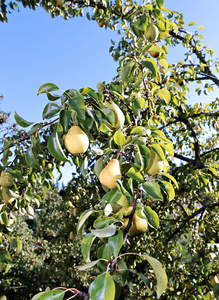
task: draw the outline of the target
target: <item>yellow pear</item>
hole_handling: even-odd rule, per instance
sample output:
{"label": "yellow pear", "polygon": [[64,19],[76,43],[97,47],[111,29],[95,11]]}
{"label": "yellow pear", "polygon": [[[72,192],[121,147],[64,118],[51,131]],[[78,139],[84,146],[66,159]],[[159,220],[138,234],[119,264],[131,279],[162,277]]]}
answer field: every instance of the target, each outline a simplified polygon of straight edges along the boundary
{"label": "yellow pear", "polygon": [[144,33],[146,39],[151,42],[157,39],[159,34],[159,31],[157,27],[153,24],[149,24],[146,28],[145,32]]}
{"label": "yellow pear", "polygon": [[210,283],[212,286],[213,288],[214,285],[219,283],[218,277],[216,274],[215,276],[211,276],[210,279]]}
{"label": "yellow pear", "polygon": [[1,193],[2,197],[2,201],[6,204],[9,204],[13,202],[14,198],[10,195],[10,190],[9,192],[8,188],[3,187]]}
{"label": "yellow pear", "polygon": [[118,105],[112,102],[113,103],[111,103],[106,107],[109,109],[113,111],[115,118],[115,120],[111,127],[108,124],[106,125],[112,129],[119,129],[123,127],[125,120],[124,114],[123,113],[119,107],[118,106]]}
{"label": "yellow pear", "polygon": [[121,174],[119,162],[117,159],[111,159],[104,169],[100,172],[99,179],[101,183],[102,184],[107,187],[107,188],[112,189],[116,188],[116,182],[118,178],[121,178]]}
{"label": "yellow pear", "polygon": [[145,169],[146,174],[153,176],[155,176],[159,174],[163,171],[164,165],[163,161],[160,158],[152,148],[150,151],[150,157],[148,166],[146,170]]}
{"label": "yellow pear", "polygon": [[14,177],[9,173],[7,172],[3,172],[2,170],[0,178],[0,185],[5,188],[11,187],[12,186],[14,181]]}
{"label": "yellow pear", "polygon": [[79,126],[73,125],[69,130],[64,139],[64,143],[66,148],[70,153],[74,155],[78,155],[84,153],[88,148],[89,144],[89,140],[87,136]]}
{"label": "yellow pear", "polygon": [[63,4],[63,0],[56,0],[56,7],[61,8],[62,8],[64,3]]}
{"label": "yellow pear", "polygon": [[[132,236],[136,236],[145,233],[148,229],[148,223],[147,219],[142,218],[138,217],[136,213],[134,213],[132,221],[132,224],[128,232],[129,235]],[[133,207],[131,205],[126,211],[124,215],[126,216],[130,215],[131,212]],[[127,224],[128,226],[129,218],[124,218],[123,221],[126,228]]]}
{"label": "yellow pear", "polygon": [[[153,51],[148,53],[154,58],[158,58],[161,54],[161,52],[159,52]],[[152,45],[160,48],[160,45],[157,43],[155,43]]]}

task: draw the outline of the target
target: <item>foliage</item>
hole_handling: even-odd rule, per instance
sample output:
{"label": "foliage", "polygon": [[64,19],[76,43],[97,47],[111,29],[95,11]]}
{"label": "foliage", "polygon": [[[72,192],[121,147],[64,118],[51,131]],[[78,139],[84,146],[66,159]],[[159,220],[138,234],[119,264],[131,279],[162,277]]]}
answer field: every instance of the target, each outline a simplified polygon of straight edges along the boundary
{"label": "foliage", "polygon": [[[85,263],[81,264],[81,255],[75,255],[76,262],[79,262],[77,272],[82,271],[80,279],[86,278],[89,288],[81,287],[79,291],[73,282],[70,292],[85,299],[139,299],[143,298],[178,299],[209,299],[209,291],[214,290],[214,298],[218,293],[218,284],[213,287],[209,283],[210,277],[218,273],[218,257],[213,255],[218,253],[218,162],[218,126],[219,102],[218,97],[207,105],[201,104],[187,105],[190,81],[199,84],[204,82],[202,90],[198,85],[196,91],[198,95],[210,93],[214,85],[219,86],[219,80],[215,74],[218,70],[218,61],[212,61],[213,51],[202,44],[199,32],[192,34],[185,31],[182,14],[167,10],[163,5],[163,1],[158,0],[140,5],[130,1],[123,4],[118,0],[114,3],[106,2],[66,1],[58,5],[54,2],[22,1],[23,5],[33,8],[40,3],[52,16],[61,15],[66,19],[87,13],[87,18],[97,21],[100,27],[104,26],[118,31],[122,37],[117,46],[113,41],[110,51],[115,61],[118,61],[118,75],[109,83],[98,83],[97,90],[86,87],[77,91],[71,88],[63,92],[56,84],[47,83],[39,88],[38,94],[44,94],[49,100],[43,111],[44,122],[33,124],[15,115],[16,122],[22,127],[32,127],[24,136],[15,138],[16,142],[6,144],[3,151],[2,169],[11,173],[17,179],[10,192],[14,199],[11,205],[2,204],[1,213],[3,237],[10,236],[11,227],[8,220],[13,216],[15,209],[20,213],[26,212],[33,216],[32,206],[34,202],[40,208],[43,200],[36,188],[39,184],[44,187],[45,192],[53,184],[52,167],[61,175],[60,167],[67,162],[74,164],[81,180],[83,175],[83,184],[76,180],[77,184],[72,192],[68,190],[68,205],[74,211],[74,201],[87,189],[78,214],[76,209],[74,222],[78,221],[76,231]],[[86,152],[77,156],[67,152],[64,142],[65,136],[72,125],[78,125],[89,138],[90,146]],[[116,187],[108,190],[108,178],[102,188],[98,179],[105,166],[110,174],[108,163],[113,159],[118,160],[120,169],[116,174]],[[134,237],[127,236],[135,212],[139,218],[146,218],[151,227],[146,234]],[[174,65],[166,61],[167,48],[181,44],[185,47],[185,59]],[[121,196],[125,196],[133,208],[128,218],[128,226],[124,226],[122,214],[118,212],[121,207],[117,204]],[[107,105],[115,103],[121,110],[125,118],[125,124],[116,120],[117,116]],[[7,269],[10,262],[8,249],[1,244],[4,254],[2,262]],[[6,152],[14,145],[14,160],[9,162]],[[52,292],[46,290],[45,294],[38,295],[36,299],[50,299]],[[153,44],[153,37],[148,41],[148,27],[153,28],[154,40],[160,44]],[[6,8],[2,0],[2,21],[7,19]],[[57,299],[62,299],[67,289],[57,290]],[[159,166],[153,167],[152,157],[156,157]],[[56,250],[66,243],[62,240],[60,244],[55,245]],[[58,272],[61,276],[64,266],[60,265]],[[94,8],[92,13],[87,12],[86,7]],[[79,249],[74,245],[72,255]],[[16,2],[10,5],[13,10]]]}

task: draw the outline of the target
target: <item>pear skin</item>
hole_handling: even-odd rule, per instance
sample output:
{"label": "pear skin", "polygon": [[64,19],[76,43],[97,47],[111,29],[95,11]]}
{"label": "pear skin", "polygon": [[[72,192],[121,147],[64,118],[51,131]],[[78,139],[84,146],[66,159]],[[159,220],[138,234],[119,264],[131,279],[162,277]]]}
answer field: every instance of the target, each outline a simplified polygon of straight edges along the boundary
{"label": "pear skin", "polygon": [[101,183],[101,184],[110,189],[112,189],[116,188],[116,182],[118,178],[121,178],[121,174],[119,162],[117,159],[111,159],[104,169],[100,172],[99,179]]}
{"label": "pear skin", "polygon": [[118,106],[118,105],[112,102],[112,103],[107,106],[108,109],[112,110],[115,116],[115,120],[113,124],[112,125],[113,129],[119,129],[123,127],[125,120],[124,114],[123,113],[119,107]]}
{"label": "pear skin", "polygon": [[79,126],[73,125],[69,130],[64,139],[64,143],[66,148],[71,154],[76,155],[82,154],[87,151],[89,144],[89,140],[87,136]]}
{"label": "pear skin", "polygon": [[[154,58],[158,58],[161,54],[161,52],[160,52],[152,51],[154,52],[149,52],[150,55]],[[159,47],[161,46],[157,43],[154,43],[153,46],[155,46]]]}
{"label": "pear skin", "polygon": [[8,188],[3,187],[1,193],[2,197],[2,201],[6,204],[11,204],[13,202],[14,198],[11,196],[9,191]]}
{"label": "pear skin", "polygon": [[63,0],[56,0],[56,7],[61,8],[62,8],[64,3],[63,4]]}
{"label": "pear skin", "polygon": [[122,207],[116,214],[116,215],[120,215],[123,216],[130,204],[128,199],[122,194],[118,201],[117,200],[117,204],[121,206]]}
{"label": "pear skin", "polygon": [[210,279],[210,283],[213,288],[214,286],[214,285],[219,283],[219,280],[217,275],[213,276],[211,276]]}
{"label": "pear skin", "polygon": [[159,174],[163,171],[164,164],[162,160],[160,158],[155,152],[152,148],[150,151],[150,158],[148,166],[145,171],[147,175],[155,176]]}
{"label": "pear skin", "polygon": [[158,38],[159,32],[158,28],[153,24],[149,24],[146,29],[144,34],[146,39],[151,42],[152,42]]}
{"label": "pear skin", "polygon": [[10,173],[6,172],[2,172],[0,178],[0,185],[5,188],[8,188],[12,186],[14,181],[14,178]]}

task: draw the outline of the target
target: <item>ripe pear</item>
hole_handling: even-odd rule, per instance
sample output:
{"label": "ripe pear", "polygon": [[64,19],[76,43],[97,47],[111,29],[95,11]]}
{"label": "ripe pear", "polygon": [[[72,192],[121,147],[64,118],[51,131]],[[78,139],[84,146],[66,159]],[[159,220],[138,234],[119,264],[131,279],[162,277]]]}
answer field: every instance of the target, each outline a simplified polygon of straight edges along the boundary
{"label": "ripe pear", "polygon": [[[149,52],[150,55],[154,58],[158,58],[161,54],[161,52],[160,52],[152,51],[154,52]],[[160,48],[160,45],[157,43],[155,43],[152,45]]]}
{"label": "ripe pear", "polygon": [[79,126],[73,125],[69,130],[64,139],[64,143],[66,148],[70,153],[74,155],[78,155],[84,153],[88,148],[89,144],[89,140],[87,136]]}
{"label": "ripe pear", "polygon": [[62,8],[64,3],[63,4],[63,0],[56,0],[56,7],[61,8]]}
{"label": "ripe pear", "polygon": [[121,178],[121,174],[119,162],[117,159],[111,159],[104,169],[100,172],[99,179],[102,185],[106,186],[107,188],[112,189],[116,188],[116,182],[118,178]]}
{"label": "ripe pear", "polygon": [[10,195],[10,190],[9,192],[8,188],[3,187],[1,193],[2,197],[2,201],[6,204],[9,204],[13,202],[14,198]]}
{"label": "ripe pear", "polygon": [[158,38],[159,32],[158,28],[153,24],[150,23],[147,27],[144,33],[146,39],[150,42],[152,42]]}
{"label": "ripe pear", "polygon": [[153,149],[151,149],[150,152],[150,157],[148,165],[145,171],[147,175],[155,176],[161,173],[162,172],[164,167],[163,162]]}
{"label": "ripe pear", "polygon": [[[129,235],[132,236],[136,236],[145,233],[148,229],[148,223],[147,219],[142,218],[138,217],[136,213],[134,213],[132,220],[132,224],[128,232]],[[131,205],[126,211],[124,215],[126,216],[130,215],[131,212],[133,207]],[[128,226],[129,218],[124,218],[123,221],[126,228],[127,224]]]}
{"label": "ripe pear", "polygon": [[213,288],[214,286],[214,285],[219,283],[219,280],[217,275],[213,276],[211,276],[210,279],[210,283]]}
{"label": "ripe pear", "polygon": [[3,172],[2,170],[0,178],[0,185],[5,188],[11,187],[12,186],[14,181],[14,177],[9,173],[7,172]]}
{"label": "ripe pear", "polygon": [[113,111],[115,118],[115,120],[111,127],[107,124],[111,129],[119,129],[123,127],[125,120],[124,114],[123,113],[119,107],[114,102],[110,103],[107,107],[109,109]]}

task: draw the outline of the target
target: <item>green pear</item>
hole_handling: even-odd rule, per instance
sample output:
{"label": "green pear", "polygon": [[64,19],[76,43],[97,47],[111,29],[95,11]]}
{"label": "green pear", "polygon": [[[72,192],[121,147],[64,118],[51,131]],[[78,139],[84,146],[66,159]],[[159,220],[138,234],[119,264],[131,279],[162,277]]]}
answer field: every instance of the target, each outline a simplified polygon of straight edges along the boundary
{"label": "green pear", "polygon": [[179,78],[177,81],[177,82],[180,86],[184,86],[186,83],[184,79],[183,78]]}
{"label": "green pear", "polygon": [[112,189],[116,188],[116,183],[117,179],[121,178],[121,174],[119,161],[116,159],[111,159],[104,169],[100,172],[99,179],[101,183],[101,184],[110,189]]}
{"label": "green pear", "polygon": [[150,23],[146,28],[146,29],[144,33],[146,39],[150,42],[152,42],[158,38],[159,32],[158,28],[153,24]]}
{"label": "green pear", "polygon": [[159,174],[163,171],[164,165],[164,163],[152,148],[150,151],[150,157],[148,165],[145,171],[147,175],[155,176]]}
{"label": "green pear", "polygon": [[[154,58],[158,58],[161,54],[161,52],[154,51],[150,52],[149,50],[149,54]],[[155,43],[152,45],[160,48],[160,45],[157,43]]]}
{"label": "green pear", "polygon": [[108,124],[106,125],[112,129],[119,129],[123,127],[125,120],[124,114],[123,113],[120,108],[116,104],[112,102],[113,103],[111,103],[106,107],[109,109],[113,111],[115,118],[115,120],[111,127]]}
{"label": "green pear", "polygon": [[79,126],[73,125],[69,130],[64,139],[64,143],[66,148],[70,153],[74,155],[78,155],[83,153],[87,151],[89,144],[89,140],[87,136]]}
{"label": "green pear", "polygon": [[[134,213],[132,220],[132,224],[128,232],[129,235],[131,236],[135,236],[140,235],[144,233],[148,230],[148,223],[147,219],[138,217],[136,213]],[[133,208],[131,205],[126,211],[124,215],[127,216],[129,216]],[[129,218],[123,218],[124,226],[127,227],[129,220]]]}
{"label": "green pear", "polygon": [[214,286],[214,285],[219,283],[218,277],[216,274],[215,276],[211,276],[210,279],[210,283],[213,288]]}
{"label": "green pear", "polygon": [[2,170],[0,178],[0,185],[5,188],[11,187],[12,186],[14,181],[14,177],[9,173],[7,172],[3,172]]}
{"label": "green pear", "polygon": [[8,188],[3,187],[1,193],[2,197],[2,201],[6,204],[9,204],[13,202],[14,198],[12,197]]}

